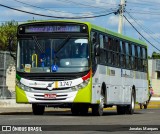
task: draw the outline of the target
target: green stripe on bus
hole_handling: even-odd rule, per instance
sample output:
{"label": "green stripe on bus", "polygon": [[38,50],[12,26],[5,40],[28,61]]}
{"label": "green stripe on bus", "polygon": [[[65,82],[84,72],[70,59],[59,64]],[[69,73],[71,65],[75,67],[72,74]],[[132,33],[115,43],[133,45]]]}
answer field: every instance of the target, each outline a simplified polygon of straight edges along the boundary
{"label": "green stripe on bus", "polygon": [[16,73],[16,77],[20,82],[21,77],[17,74]]}

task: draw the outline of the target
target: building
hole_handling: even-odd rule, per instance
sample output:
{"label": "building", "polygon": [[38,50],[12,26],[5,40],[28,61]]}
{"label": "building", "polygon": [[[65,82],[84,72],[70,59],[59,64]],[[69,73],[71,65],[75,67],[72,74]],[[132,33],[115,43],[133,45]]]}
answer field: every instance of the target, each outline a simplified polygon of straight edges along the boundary
{"label": "building", "polygon": [[160,98],[160,59],[149,59],[148,61],[149,77],[152,87],[154,91],[154,96],[159,96]]}

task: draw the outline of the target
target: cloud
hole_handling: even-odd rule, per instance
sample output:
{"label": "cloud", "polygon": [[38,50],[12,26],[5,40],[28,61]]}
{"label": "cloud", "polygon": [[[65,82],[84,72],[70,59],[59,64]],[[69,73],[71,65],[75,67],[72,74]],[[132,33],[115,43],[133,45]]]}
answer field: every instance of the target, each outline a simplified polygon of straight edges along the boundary
{"label": "cloud", "polygon": [[111,26],[117,26],[119,21],[119,17],[117,16],[110,16],[108,20],[107,19],[107,24]]}

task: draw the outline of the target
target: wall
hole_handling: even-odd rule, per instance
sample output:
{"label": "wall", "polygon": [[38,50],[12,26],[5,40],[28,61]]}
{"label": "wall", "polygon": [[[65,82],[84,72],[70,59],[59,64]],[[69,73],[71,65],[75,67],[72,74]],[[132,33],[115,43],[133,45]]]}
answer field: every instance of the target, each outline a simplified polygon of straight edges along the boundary
{"label": "wall", "polygon": [[13,58],[11,57],[9,52],[5,51],[0,51],[0,99],[11,98],[15,97],[15,88],[14,90],[15,84],[15,62]]}
{"label": "wall", "polygon": [[148,62],[148,67],[149,71],[148,69],[149,73],[149,78],[151,82],[152,87],[154,91],[154,96],[160,96],[160,79],[157,79],[157,71],[160,71],[160,70],[156,70],[160,68],[158,67],[157,66],[157,60],[159,63],[159,60],[149,59]]}

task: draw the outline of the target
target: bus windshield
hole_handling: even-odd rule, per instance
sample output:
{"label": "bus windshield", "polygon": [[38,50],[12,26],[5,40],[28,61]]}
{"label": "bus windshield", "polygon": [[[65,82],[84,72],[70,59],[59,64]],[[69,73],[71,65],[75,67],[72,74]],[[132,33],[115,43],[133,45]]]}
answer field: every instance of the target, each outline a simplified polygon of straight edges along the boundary
{"label": "bus windshield", "polygon": [[18,41],[17,60],[17,71],[21,72],[34,73],[46,73],[53,72],[51,73],[58,72],[62,73],[69,72],[82,72],[88,70],[89,66],[89,50],[88,39],[84,37],[70,37],[70,36],[62,38],[38,38],[34,36],[35,37],[33,37],[29,39],[21,39]]}

